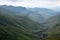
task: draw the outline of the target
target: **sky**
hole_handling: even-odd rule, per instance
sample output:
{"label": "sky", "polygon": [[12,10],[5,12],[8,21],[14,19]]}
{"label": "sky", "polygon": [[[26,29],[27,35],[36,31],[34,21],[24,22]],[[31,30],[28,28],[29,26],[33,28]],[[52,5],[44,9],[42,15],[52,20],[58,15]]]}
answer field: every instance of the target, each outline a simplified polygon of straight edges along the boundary
{"label": "sky", "polygon": [[10,5],[17,6],[30,7],[40,7],[49,8],[60,7],[60,0],[0,0],[0,5]]}

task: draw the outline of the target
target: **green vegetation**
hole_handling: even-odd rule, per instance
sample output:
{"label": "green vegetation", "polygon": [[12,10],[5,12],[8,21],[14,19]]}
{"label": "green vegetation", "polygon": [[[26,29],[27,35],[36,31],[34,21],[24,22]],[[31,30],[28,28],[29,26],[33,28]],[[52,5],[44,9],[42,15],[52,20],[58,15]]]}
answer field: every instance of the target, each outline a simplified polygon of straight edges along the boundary
{"label": "green vegetation", "polygon": [[40,30],[40,27],[42,25],[29,19],[25,16],[20,15],[8,12],[10,13],[7,12],[9,11],[4,11],[6,12],[0,12],[0,40],[40,40],[40,39],[37,35],[33,34],[32,33],[32,32]]}
{"label": "green vegetation", "polygon": [[[51,20],[47,22],[51,22],[48,24],[52,26],[49,26],[49,29],[47,33],[48,35],[48,37],[43,40],[60,40],[60,17],[59,19],[60,15],[56,15],[58,16],[55,16],[49,19],[51,19]],[[50,29],[50,27],[51,27],[51,28]]]}
{"label": "green vegetation", "polygon": [[55,34],[51,35],[43,40],[60,40],[60,32],[59,34]]}
{"label": "green vegetation", "polygon": [[[19,10],[19,13],[18,12],[15,12],[14,8],[13,11],[8,9],[5,9],[6,8],[0,7],[0,40],[60,40],[60,14],[56,16],[54,16],[52,18],[50,18],[48,20],[46,20],[46,22],[43,23],[41,23],[43,21],[41,20],[42,18],[40,18],[40,15],[35,12],[32,12],[32,11],[31,12],[29,11],[29,12],[27,12],[26,9],[25,12],[23,12],[24,9],[26,8],[23,8],[23,10],[22,9]],[[28,15],[25,15],[25,13],[29,13]],[[31,20],[31,19],[34,19],[34,20]],[[34,21],[36,19],[37,21]],[[21,10],[22,10],[22,13]],[[24,13],[24,16],[23,13]],[[29,17],[28,16],[29,15]],[[29,17],[31,17],[29,18]],[[9,7],[8,7],[9,8]],[[18,8],[19,9],[19,8]],[[17,11],[17,10],[16,11]],[[14,12],[13,12],[14,11]],[[40,11],[39,11],[40,12]],[[31,14],[30,13],[31,13]],[[34,16],[33,16],[34,15]],[[38,22],[37,22],[38,21]]]}

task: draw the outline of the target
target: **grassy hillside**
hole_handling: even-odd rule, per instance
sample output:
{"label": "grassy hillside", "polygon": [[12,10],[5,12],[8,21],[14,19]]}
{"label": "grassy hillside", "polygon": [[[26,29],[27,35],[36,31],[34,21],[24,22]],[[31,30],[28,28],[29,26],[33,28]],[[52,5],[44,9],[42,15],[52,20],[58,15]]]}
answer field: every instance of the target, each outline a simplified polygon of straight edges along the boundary
{"label": "grassy hillside", "polygon": [[47,22],[49,22],[49,25],[52,25],[50,26],[49,27],[48,33],[47,31],[48,37],[44,39],[46,40],[60,40],[60,14],[56,16],[55,16],[49,19],[51,20]]}
{"label": "grassy hillside", "polygon": [[25,16],[20,15],[16,14],[13,13],[8,11],[3,11],[5,12],[0,11],[0,40],[40,40],[40,38],[36,35],[31,33],[34,32],[38,31],[42,29],[42,25],[29,19]]}

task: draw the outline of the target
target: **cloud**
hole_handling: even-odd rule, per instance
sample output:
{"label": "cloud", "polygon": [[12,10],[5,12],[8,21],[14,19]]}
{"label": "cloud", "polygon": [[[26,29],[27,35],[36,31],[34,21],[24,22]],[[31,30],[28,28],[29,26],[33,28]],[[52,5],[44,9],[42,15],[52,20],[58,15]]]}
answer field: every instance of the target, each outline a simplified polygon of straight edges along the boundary
{"label": "cloud", "polygon": [[9,0],[12,1],[23,1],[21,0]]}
{"label": "cloud", "polygon": [[19,1],[17,0],[8,0],[11,1]]}
{"label": "cloud", "polygon": [[60,6],[60,1],[58,0],[0,0],[0,5],[5,5],[3,4],[9,5],[18,6],[31,7],[43,7],[49,8],[53,7],[51,8],[55,7]]}

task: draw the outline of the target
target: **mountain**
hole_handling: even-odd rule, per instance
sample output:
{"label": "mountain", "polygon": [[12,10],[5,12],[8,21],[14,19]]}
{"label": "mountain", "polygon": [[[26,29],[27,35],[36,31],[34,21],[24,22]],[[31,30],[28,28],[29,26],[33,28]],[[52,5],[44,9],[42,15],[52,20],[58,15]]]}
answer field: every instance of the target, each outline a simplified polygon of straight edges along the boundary
{"label": "mountain", "polygon": [[[0,36],[0,40],[41,40],[42,39],[42,40],[60,40],[60,13],[57,12],[53,10],[50,9],[47,9],[47,8],[25,8],[25,7],[14,7],[14,6],[6,6],[5,4],[4,6],[0,6],[0,34],[1,36]],[[46,20],[46,21],[45,20]],[[44,22],[45,21],[45,22]]]}
{"label": "mountain", "polygon": [[[37,22],[33,21],[26,16],[25,15],[17,14],[14,12],[12,12],[3,8],[0,8],[0,33],[1,37],[0,35],[0,40],[40,40],[40,38],[37,33],[38,32],[43,30],[44,29],[45,29],[43,25]],[[39,35],[41,35],[40,33]],[[36,34],[35,35],[35,33],[36,33]]]}
{"label": "mountain", "polygon": [[60,14],[56,11],[51,9],[45,8],[31,8],[19,7],[10,6],[2,5],[4,6],[0,6],[0,10],[4,8],[4,9],[8,10],[17,14],[25,15],[26,16],[30,19],[37,22],[41,23],[45,21],[44,20],[48,19],[49,18],[58,14]]}
{"label": "mountain", "polygon": [[60,7],[56,7],[52,9],[56,11],[59,12],[60,12]]}
{"label": "mountain", "polygon": [[44,17],[46,19],[51,18],[49,17],[54,16],[58,14],[58,12],[54,10],[46,8],[30,8],[30,10],[31,10],[38,13]]}
{"label": "mountain", "polygon": [[60,14],[55,16],[54,16],[47,21],[48,28],[47,35],[48,33],[48,37],[44,39],[47,40],[60,40]]}
{"label": "mountain", "polygon": [[32,20],[38,22],[43,22],[44,19],[43,16],[36,12],[34,12],[28,9],[29,8],[22,7],[18,7],[10,6],[2,5],[4,6],[0,6],[0,10],[4,10],[4,9],[8,10],[17,14],[25,15],[26,16]]}
{"label": "mountain", "polygon": [[[32,30],[40,30],[40,25],[41,27],[45,27],[41,24],[37,22],[33,21],[26,16],[20,14],[16,14],[15,13],[5,9],[2,10],[0,10],[0,13],[8,17],[8,16],[12,18],[12,20],[14,20],[17,21],[20,24],[25,26],[29,26],[27,27],[28,30],[32,31]],[[36,28],[36,29],[33,29],[33,28]],[[14,19],[14,18],[16,18]],[[3,11],[4,11],[4,12]],[[37,26],[37,27],[36,27]],[[26,28],[26,27],[25,27]]]}
{"label": "mountain", "polygon": [[47,26],[48,27],[52,28],[53,26],[60,22],[60,14],[53,16],[45,21],[45,23]]}

